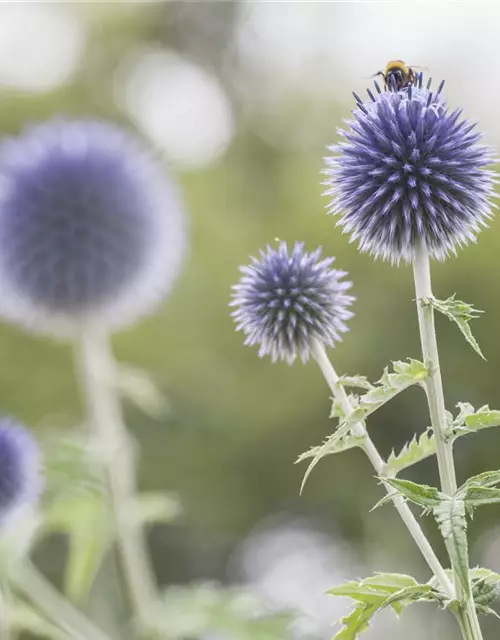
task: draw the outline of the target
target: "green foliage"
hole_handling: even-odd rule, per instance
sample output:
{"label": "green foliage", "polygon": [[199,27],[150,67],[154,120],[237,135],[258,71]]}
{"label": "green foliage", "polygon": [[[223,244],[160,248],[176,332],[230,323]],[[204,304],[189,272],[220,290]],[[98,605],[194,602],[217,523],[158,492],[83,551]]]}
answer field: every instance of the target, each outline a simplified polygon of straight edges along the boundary
{"label": "green foliage", "polygon": [[349,597],[355,601],[355,605],[348,615],[341,619],[342,629],[334,636],[334,640],[354,640],[367,629],[372,618],[376,613],[389,606],[399,615],[404,607],[414,602],[434,601],[442,603],[442,600],[437,590],[429,584],[419,584],[413,577],[403,574],[383,573],[358,581],[351,581],[333,588],[327,592],[332,595]]}
{"label": "green foliage", "polygon": [[[445,494],[441,493],[437,488],[431,486],[415,483],[408,480],[393,478],[384,478],[383,481],[393,487],[402,496],[420,506],[426,511],[430,511],[440,505],[446,498]],[[385,496],[379,505],[391,498],[391,496]]]}
{"label": "green foliage", "polygon": [[83,491],[79,493],[63,493],[46,507],[41,533],[57,531],[65,533],[68,537],[68,556],[65,568],[64,583],[64,591],[69,598],[76,602],[84,601],[92,585],[93,581],[102,562],[114,539],[114,525],[112,512],[105,495],[101,492],[93,492]]}
{"label": "green foliage", "polygon": [[393,450],[389,456],[386,465],[386,472],[388,476],[395,476],[403,470],[417,463],[430,456],[435,454],[436,450],[436,444],[435,437],[430,427],[418,437],[415,435],[411,441],[405,444],[397,455]]}
{"label": "green foliage", "polygon": [[464,500],[456,496],[446,496],[441,500],[440,504],[433,509],[433,513],[439,526],[442,535],[453,567],[460,581],[462,587],[467,594],[470,590],[469,577],[469,559],[468,552],[466,512]]}
{"label": "green foliage", "polygon": [[[310,458],[312,459],[304,475],[301,488],[301,492],[311,472],[321,459],[327,455],[345,450],[362,444],[362,436],[351,432],[352,427],[357,424],[363,423],[366,418],[402,391],[413,385],[422,383],[428,375],[427,368],[419,361],[410,359],[406,362],[399,361],[393,362],[393,371],[391,372],[386,368],[380,380],[364,394],[357,398],[352,411],[346,416],[340,416],[339,424],[335,432],[326,439],[322,445],[312,448],[300,456],[297,462]],[[339,412],[336,403],[334,403],[332,415],[338,418]],[[359,376],[355,376],[356,385],[365,379]]]}
{"label": "green foliage", "polygon": [[374,386],[366,377],[361,375],[357,375],[351,376],[344,375],[339,377],[338,384],[346,387],[350,387],[368,390],[368,391],[373,390]]}
{"label": "green foliage", "polygon": [[500,490],[495,485],[500,484],[500,471],[488,471],[470,478],[458,489],[457,493],[463,500],[468,512],[472,514],[475,508],[489,504],[496,504],[500,502]]}
{"label": "green foliage", "polygon": [[476,318],[483,312],[475,309],[469,304],[456,299],[455,294],[446,300],[439,300],[433,297],[423,299],[422,304],[430,305],[435,309],[447,317],[450,321],[455,322],[467,341],[480,356],[485,359],[476,340],[471,331],[469,324],[471,320]]}
{"label": "green foliage", "polygon": [[213,634],[237,640],[282,640],[286,637],[291,617],[284,614],[276,614],[265,609],[257,599],[241,589],[231,588],[224,588],[216,584],[211,583],[181,587],[171,587],[165,591],[163,599],[164,606],[158,624],[163,629],[162,640],[186,640]]}
{"label": "green foliage", "polygon": [[168,400],[160,390],[156,383],[148,372],[138,368],[123,364],[119,366],[117,383],[119,391],[123,397],[131,402],[147,415],[157,419],[163,418],[170,408]]}

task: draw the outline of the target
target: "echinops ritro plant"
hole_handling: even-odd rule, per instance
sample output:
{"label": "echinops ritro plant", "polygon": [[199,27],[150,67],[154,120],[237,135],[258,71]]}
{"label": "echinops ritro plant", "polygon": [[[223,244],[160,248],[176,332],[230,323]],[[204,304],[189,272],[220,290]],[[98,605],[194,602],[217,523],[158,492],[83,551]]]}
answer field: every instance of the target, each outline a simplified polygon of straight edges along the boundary
{"label": "echinops ritro plant", "polygon": [[[235,318],[247,336],[246,343],[259,343],[262,352],[291,361],[297,351],[305,362],[310,353],[321,369],[333,397],[331,417],[337,421],[336,429],[324,442],[301,455],[298,461],[310,461],[302,486],[322,458],[358,447],[366,454],[387,494],[379,503],[392,501],[432,573],[427,583],[400,573],[383,573],[332,588],[328,593],[352,597],[353,609],[342,621],[337,640],[354,640],[364,632],[375,612],[391,606],[399,610],[415,602],[432,602],[454,614],[464,640],[483,640],[479,615],[494,613],[491,605],[500,588],[500,575],[486,568],[470,568],[467,539],[467,516],[480,506],[500,502],[500,471],[490,471],[471,477],[458,487],[452,446],[456,439],[485,427],[500,426],[500,413],[485,406],[477,410],[468,402],[459,403],[456,416],[445,408],[433,311],[441,312],[456,324],[475,351],[483,355],[468,325],[478,312],[454,297],[438,301],[431,292],[430,258],[441,260],[475,239],[492,215],[496,174],[493,169],[494,153],[481,139],[481,133],[457,110],[451,111],[445,102],[442,82],[435,93],[412,69],[400,83],[387,83],[385,92],[375,85],[364,102],[355,94],[354,114],[340,134],[342,141],[330,146],[325,168],[329,214],[336,214],[340,228],[365,252],[394,264],[409,262],[413,267],[423,360],[394,361],[374,385],[361,375],[338,376],[325,351],[338,337],[312,328],[334,326],[325,321],[325,309],[347,311],[347,295],[342,291],[343,304],[338,304],[339,290],[322,288],[321,299],[306,293],[303,298],[321,301],[321,310],[309,323],[298,313],[303,331],[297,334],[289,328],[293,305],[281,274],[288,256],[283,248],[261,252],[261,261],[254,260],[234,290]],[[425,389],[432,425],[385,459],[380,455],[367,430],[368,416],[413,384]],[[407,503],[412,502],[433,515],[445,542],[451,569],[445,569]],[[438,464],[440,487],[418,484],[398,477],[404,470],[435,454]],[[297,273],[309,268],[307,260],[296,259]]]}

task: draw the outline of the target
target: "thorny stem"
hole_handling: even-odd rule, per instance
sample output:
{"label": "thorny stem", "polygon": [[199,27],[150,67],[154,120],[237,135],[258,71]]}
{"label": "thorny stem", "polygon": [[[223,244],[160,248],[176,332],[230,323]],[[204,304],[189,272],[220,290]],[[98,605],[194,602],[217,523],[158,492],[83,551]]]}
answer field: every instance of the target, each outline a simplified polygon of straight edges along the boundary
{"label": "thorny stem", "polygon": [[[418,317],[423,358],[424,363],[429,373],[425,386],[432,428],[436,439],[436,451],[442,491],[451,496],[457,491],[457,485],[453,453],[453,444],[446,436],[447,423],[438,349],[434,321],[434,314],[433,307],[426,302],[432,295],[429,253],[421,244],[414,251],[413,266]],[[454,567],[454,574],[455,588],[458,600],[464,597],[467,609],[466,613],[470,623],[473,640],[482,640],[482,634],[471,592],[470,584],[467,594],[463,592],[458,575]]]}
{"label": "thorny stem", "polygon": [[96,626],[93,622],[77,609],[63,596],[50,583],[30,562],[21,565],[13,574],[13,585],[33,603],[56,625],[66,633],[71,640],[110,640],[109,636]]}
{"label": "thorny stem", "polygon": [[[454,588],[428,540],[412,512],[402,497],[398,495],[396,490],[388,484],[383,484],[394,505],[424,558],[446,594],[450,599],[454,599]],[[328,357],[322,344],[315,340],[312,345],[311,351],[322,372],[324,377],[334,396],[340,404],[343,412],[347,415],[353,411],[352,405],[343,386],[339,382],[339,378]],[[382,476],[385,469],[385,462],[369,436],[365,427],[360,423],[353,425],[353,434],[364,438],[362,447],[378,476]]]}
{"label": "thorny stem", "polygon": [[105,331],[92,327],[84,331],[77,345],[76,359],[83,395],[86,403],[89,426],[93,430],[105,457],[108,483],[116,526],[117,540],[123,567],[134,613],[141,629],[148,633],[151,629],[151,617],[158,602],[157,589],[153,572],[147,552],[141,524],[131,517],[131,507],[136,493],[135,462],[131,442],[123,421],[120,402],[116,390],[116,365],[111,352],[108,336]]}

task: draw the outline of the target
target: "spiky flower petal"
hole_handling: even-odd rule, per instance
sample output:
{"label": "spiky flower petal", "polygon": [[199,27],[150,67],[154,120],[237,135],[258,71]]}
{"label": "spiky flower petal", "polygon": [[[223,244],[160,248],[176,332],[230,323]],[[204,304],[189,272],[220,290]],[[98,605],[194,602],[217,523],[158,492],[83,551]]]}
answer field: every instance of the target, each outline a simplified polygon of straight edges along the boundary
{"label": "spiky flower petal", "polygon": [[361,250],[396,263],[401,259],[411,261],[416,247],[420,242],[434,258],[444,259],[449,252],[475,239],[477,234],[491,216],[494,173],[484,168],[492,163],[492,154],[489,148],[478,143],[481,135],[475,131],[475,125],[462,118],[460,110],[449,111],[441,96],[442,83],[434,95],[430,89],[430,82],[423,88],[421,75],[417,86],[395,91],[368,91],[370,99],[364,104],[356,95],[357,107],[346,131],[341,131],[344,141],[328,148],[339,155],[326,159],[327,192],[332,198],[329,209],[331,213],[340,214],[339,224],[353,241],[358,241]]}
{"label": "spiky flower petal", "polygon": [[330,268],[335,258],[320,259],[321,248],[309,253],[305,252],[303,243],[296,243],[290,253],[285,242],[280,242],[277,250],[268,246],[266,251],[260,251],[260,259],[254,258],[249,266],[241,267],[242,277],[237,285],[233,286],[233,298],[231,304],[237,308],[232,314],[237,324],[237,330],[242,330],[246,335],[245,345],[260,345],[259,356],[270,355],[273,362],[280,359],[292,364],[298,355],[304,362],[309,358],[312,340],[316,339],[323,344],[333,346],[335,342],[341,340],[341,333],[347,331],[346,321],[354,315],[347,309],[355,299],[346,293],[352,284],[342,279],[348,274]]}
{"label": "spiky flower petal", "polygon": [[185,226],[182,208],[177,190],[138,140],[115,125],[97,121],[76,121],[54,120],[29,129],[18,138],[4,143],[0,152],[0,313],[35,330],[53,333],[68,333],[91,321],[113,326],[127,324],[149,310],[170,288],[178,273],[185,244]]}
{"label": "spiky flower petal", "polygon": [[36,504],[41,492],[42,482],[40,456],[38,446],[30,432],[9,418],[3,417],[0,421],[0,524],[4,523],[19,507]]}

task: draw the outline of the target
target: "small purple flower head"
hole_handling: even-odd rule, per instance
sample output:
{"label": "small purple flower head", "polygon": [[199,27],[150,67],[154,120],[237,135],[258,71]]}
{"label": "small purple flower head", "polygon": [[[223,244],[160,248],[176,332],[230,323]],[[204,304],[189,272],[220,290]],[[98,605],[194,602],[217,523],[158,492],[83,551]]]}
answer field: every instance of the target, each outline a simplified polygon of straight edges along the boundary
{"label": "small purple flower head", "polygon": [[117,126],[105,122],[53,120],[30,129],[17,138],[4,143],[0,150],[0,313],[36,331],[67,334],[87,323],[97,322],[109,326],[120,326],[131,322],[147,311],[169,291],[178,273],[185,246],[185,224],[178,191],[138,141]]}
{"label": "small purple flower head", "polygon": [[22,507],[37,504],[43,485],[41,470],[41,463],[38,445],[29,431],[9,418],[3,417],[0,421],[0,525],[4,524],[12,514]]}
{"label": "small purple flower head", "polygon": [[344,141],[328,148],[339,155],[326,159],[327,194],[333,197],[328,212],[340,215],[339,225],[358,243],[361,250],[395,263],[401,259],[412,261],[415,247],[420,244],[435,258],[444,259],[449,252],[456,253],[456,248],[476,239],[476,235],[491,215],[494,173],[486,168],[493,160],[490,149],[478,143],[481,136],[474,129],[475,125],[462,118],[460,110],[449,112],[441,96],[442,83],[434,95],[430,89],[430,82],[423,88],[421,75],[416,87],[408,87],[400,91],[381,92],[377,84],[375,94],[368,90],[369,99],[365,104],[355,95],[357,106],[347,131],[341,131]]}
{"label": "small purple flower head", "polygon": [[268,246],[266,251],[260,251],[260,259],[252,258],[251,264],[240,269],[243,275],[238,284],[233,287],[233,297],[231,305],[237,308],[232,314],[237,324],[237,330],[242,330],[246,335],[245,345],[260,345],[259,356],[270,355],[273,362],[280,359],[292,364],[298,355],[304,363],[308,359],[313,339],[330,346],[341,339],[340,333],[347,331],[346,321],[354,315],[347,309],[355,299],[345,293],[352,285],[343,279],[347,272],[331,269],[334,258],[320,259],[321,248],[309,254],[305,252],[303,243],[296,243],[290,254],[286,242],[280,242],[277,250]]}

